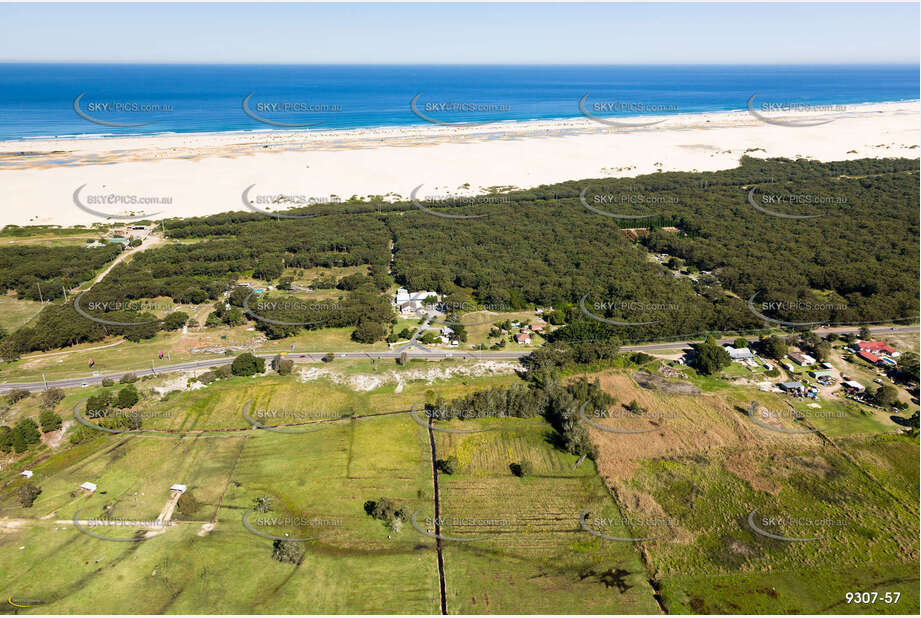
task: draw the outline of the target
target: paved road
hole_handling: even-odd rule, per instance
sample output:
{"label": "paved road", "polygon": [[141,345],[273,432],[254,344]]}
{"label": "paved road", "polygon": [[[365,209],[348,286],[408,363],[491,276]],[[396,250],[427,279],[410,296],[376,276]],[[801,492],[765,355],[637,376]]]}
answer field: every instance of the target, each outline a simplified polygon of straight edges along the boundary
{"label": "paved road", "polygon": [[[490,360],[515,360],[528,355],[533,350],[507,351],[490,351],[476,352],[456,350],[404,349],[403,350],[374,352],[336,352],[336,358],[398,359],[404,352],[411,359],[438,360],[448,358]],[[89,376],[47,381],[47,388],[70,388],[98,384],[105,378],[117,380],[125,374],[132,373],[140,377],[149,375],[216,367],[231,363],[233,359],[228,357],[176,364],[159,367],[114,373],[96,376]],[[676,341],[663,343],[652,343],[623,346],[620,350],[629,352],[638,351],[675,350],[690,349],[692,341]],[[0,394],[16,389],[25,389],[31,391],[40,391],[46,389],[46,384],[40,381],[30,382],[0,384]],[[882,335],[889,334],[919,332],[919,326],[870,327],[871,332]],[[320,352],[311,353],[286,353],[286,358],[299,362],[310,362],[321,361],[326,353]],[[813,330],[818,334],[857,332],[857,327],[827,327]],[[721,343],[733,342],[737,337],[728,337],[717,340]],[[269,359],[276,357],[272,354],[257,354],[260,358]],[[748,341],[755,341],[758,337],[748,336]]]}
{"label": "paved road", "polygon": [[[151,368],[105,374],[96,376],[87,376],[47,381],[47,388],[70,388],[98,384],[105,378],[116,380],[129,373],[141,377],[197,369],[212,368],[231,363],[234,359],[229,357],[168,365]],[[504,360],[514,360],[527,355],[529,351],[513,352],[470,352],[464,351],[420,350],[405,350],[409,359],[439,360],[446,358]],[[335,352],[335,358],[399,359],[402,353],[398,351],[376,352]],[[33,392],[45,390],[46,384],[40,380],[35,382],[7,383],[0,384],[0,395],[15,389],[25,389]],[[314,353],[286,353],[286,358],[299,362],[310,362],[321,361],[326,353],[316,352]],[[274,354],[256,354],[259,358],[270,359],[275,358]]]}
{"label": "paved road", "polygon": [[[630,352],[637,351],[678,350],[691,349],[691,345],[695,341],[679,341],[663,343],[651,343],[623,346],[620,350]],[[869,327],[870,331],[879,335],[918,332],[921,327],[916,326],[876,327]],[[812,329],[818,335],[825,335],[833,333],[839,334],[859,331],[858,327],[840,326],[842,327],[827,327]],[[739,336],[719,338],[717,342],[722,344],[734,342]],[[744,338],[750,341],[757,341],[760,336],[745,336]]]}

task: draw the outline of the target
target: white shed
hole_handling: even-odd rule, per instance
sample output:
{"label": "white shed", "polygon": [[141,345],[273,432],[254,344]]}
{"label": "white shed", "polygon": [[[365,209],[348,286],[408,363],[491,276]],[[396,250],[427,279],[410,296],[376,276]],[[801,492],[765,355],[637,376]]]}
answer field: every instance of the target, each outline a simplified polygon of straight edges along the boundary
{"label": "white shed", "polygon": [[33,471],[29,470],[25,470],[20,473],[20,476],[22,476],[26,478],[32,478],[33,474]]}
{"label": "white shed", "polygon": [[181,494],[186,492],[187,490],[187,486],[183,484],[175,484],[170,487],[171,492],[172,491],[176,491],[180,493]]}
{"label": "white shed", "polygon": [[94,483],[90,482],[85,482],[80,485],[80,488],[85,490],[89,492],[92,492],[96,491],[97,487],[98,486]]}

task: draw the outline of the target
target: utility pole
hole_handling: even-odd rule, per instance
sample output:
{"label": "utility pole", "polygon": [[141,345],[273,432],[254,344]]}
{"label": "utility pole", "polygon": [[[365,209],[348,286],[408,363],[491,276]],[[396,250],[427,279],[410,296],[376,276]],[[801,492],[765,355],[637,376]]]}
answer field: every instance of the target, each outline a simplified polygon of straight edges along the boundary
{"label": "utility pole", "polygon": [[42,377],[44,386],[46,391],[49,390],[45,376],[44,372],[43,374],[42,372]]}
{"label": "utility pole", "polygon": [[65,305],[67,301],[67,297],[66,290],[63,285],[62,288],[62,292],[64,296],[65,303]]}
{"label": "utility pole", "polygon": [[40,282],[37,282],[38,289],[40,297],[40,303],[42,303],[44,302],[40,285]]}

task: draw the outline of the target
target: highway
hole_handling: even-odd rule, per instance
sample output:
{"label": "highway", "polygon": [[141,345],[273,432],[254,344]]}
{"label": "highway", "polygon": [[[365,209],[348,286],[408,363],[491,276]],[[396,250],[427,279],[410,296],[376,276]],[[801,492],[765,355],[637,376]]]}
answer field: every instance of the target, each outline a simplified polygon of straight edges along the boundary
{"label": "highway", "polygon": [[[84,376],[54,380],[0,384],[0,395],[16,389],[23,389],[35,392],[51,388],[73,388],[98,384],[107,378],[117,381],[125,374],[133,373],[138,377],[216,367],[231,363],[232,356],[142,369],[137,369],[94,376]],[[439,360],[448,358],[474,360],[515,360],[527,356],[534,349],[525,349],[518,351],[484,351],[442,350],[411,348],[407,346],[400,350],[375,352],[334,352],[335,359],[399,359],[404,353],[408,359]],[[646,343],[622,346],[621,352],[652,352],[660,350],[678,350],[689,349],[697,340]],[[888,327],[869,327],[871,332],[880,335],[919,332],[919,325]],[[319,362],[327,354],[323,352],[285,353],[285,358],[298,362]],[[815,334],[858,332],[858,327],[826,327],[814,329]],[[727,337],[718,339],[718,343],[731,343],[739,337]],[[274,358],[277,353],[255,355],[261,358],[268,359]],[[758,337],[750,336],[745,338],[754,342]]]}

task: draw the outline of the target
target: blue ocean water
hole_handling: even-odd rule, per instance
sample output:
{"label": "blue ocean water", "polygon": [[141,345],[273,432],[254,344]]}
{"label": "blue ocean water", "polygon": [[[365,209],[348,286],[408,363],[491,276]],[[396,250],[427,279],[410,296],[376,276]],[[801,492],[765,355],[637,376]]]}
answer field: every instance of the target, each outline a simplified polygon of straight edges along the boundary
{"label": "blue ocean water", "polygon": [[[757,93],[755,105],[838,105],[919,99],[919,69],[918,65],[798,66],[341,66],[0,64],[0,139],[24,139],[44,137],[308,129],[322,130],[435,123],[487,122],[580,117],[579,100],[586,96],[584,107],[593,114],[610,117],[745,109],[747,100]],[[415,112],[409,105],[416,96]]]}

